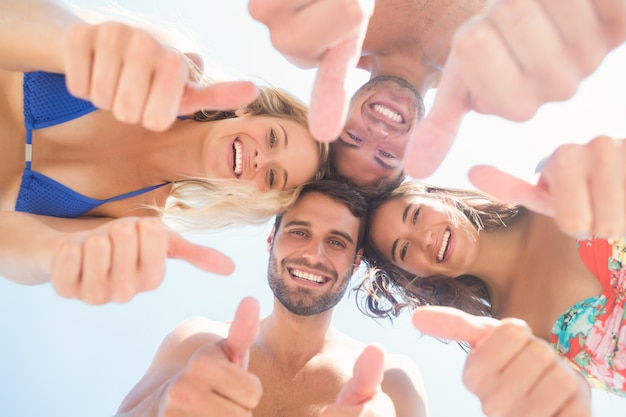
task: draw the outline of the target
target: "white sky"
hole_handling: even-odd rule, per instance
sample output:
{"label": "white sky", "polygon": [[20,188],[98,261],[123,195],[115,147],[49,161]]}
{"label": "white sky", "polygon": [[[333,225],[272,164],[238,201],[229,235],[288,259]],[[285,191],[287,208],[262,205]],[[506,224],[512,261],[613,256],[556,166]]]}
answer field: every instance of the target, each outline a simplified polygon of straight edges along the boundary
{"label": "white sky", "polygon": [[[193,236],[192,240],[220,249],[235,260],[238,269],[232,276],[222,277],[204,273],[180,261],[169,261],[165,282],[158,290],[140,295],[129,304],[94,307],[57,297],[49,285],[34,287],[18,286],[0,278],[0,416],[23,417],[101,417],[113,415],[123,397],[143,374],[160,342],[170,330],[187,317],[201,315],[217,320],[230,320],[238,301],[251,294],[260,300],[263,315],[270,312],[272,300],[266,281],[267,256],[265,242],[270,226],[233,229],[220,233]],[[496,118],[473,115],[466,118],[456,143],[442,167],[427,181],[440,185],[469,186],[464,173],[475,163],[490,163],[521,176],[530,177],[538,160],[563,142],[585,142],[602,133],[625,137],[626,119],[623,114],[626,86],[621,79],[626,72],[626,49],[622,48],[609,56],[600,70],[582,85],[576,97],[568,102],[544,106],[531,122],[514,124]],[[265,27],[249,18],[246,0],[124,0],[124,7],[148,16],[155,15],[186,25],[206,55],[247,75],[257,75],[308,102],[315,72],[296,69],[287,63],[271,46]],[[479,403],[460,383],[464,354],[456,344],[446,345],[418,334],[409,324],[406,315],[392,325],[367,318],[357,311],[352,295],[336,308],[335,323],[337,328],[365,342],[382,342],[388,351],[411,355],[422,371],[429,397],[431,417],[459,416],[482,417]],[[594,416],[626,416],[626,400],[594,392]],[[73,0],[74,4],[90,7],[103,5],[105,0]],[[354,89],[368,78],[362,71],[355,71]]]}

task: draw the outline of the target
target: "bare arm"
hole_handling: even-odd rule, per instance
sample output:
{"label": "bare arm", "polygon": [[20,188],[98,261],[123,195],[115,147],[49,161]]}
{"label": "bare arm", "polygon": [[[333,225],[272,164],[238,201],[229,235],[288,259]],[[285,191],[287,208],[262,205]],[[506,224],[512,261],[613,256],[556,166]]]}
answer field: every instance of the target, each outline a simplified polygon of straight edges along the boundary
{"label": "bare arm", "polygon": [[608,53],[626,40],[626,3],[622,1],[604,0],[585,0],[576,2],[496,0],[491,2],[485,13],[464,23],[455,33],[450,54],[447,59],[431,109],[416,131],[405,158],[406,173],[416,178],[423,178],[432,174],[450,149],[464,115],[471,110],[484,114],[491,114],[515,121],[529,120],[544,103],[569,99],[575,94],[581,81],[595,71]]}
{"label": "bare arm", "polygon": [[19,71],[45,70],[52,72],[63,72],[62,38],[67,27],[82,20],[69,9],[60,2],[52,0],[0,0],[0,67],[10,70]]}
{"label": "bare arm", "polygon": [[[257,301],[248,297],[241,302],[229,330],[223,325],[200,318],[188,320],[171,333],[164,341],[145,375],[124,399],[116,417],[185,415],[194,416],[230,416],[247,415],[258,403],[261,397],[261,385],[257,377],[247,371],[249,348],[257,338],[259,309]],[[228,330],[228,338],[223,337]]]}
{"label": "bare arm", "polygon": [[574,237],[595,235],[600,236],[622,236],[626,234],[626,188],[624,184],[626,173],[623,167],[626,156],[626,139],[616,139],[606,136],[599,136],[585,144],[568,144],[562,145],[542,163],[541,175],[534,185],[490,166],[476,166],[470,172],[470,178],[475,186],[503,201],[519,203],[538,213],[553,217],[561,231]]}
{"label": "bare arm", "polygon": [[48,282],[50,277],[50,266],[54,249],[64,235],[74,232],[90,230],[110,220],[108,219],[63,219],[18,212],[0,211],[0,259],[0,275],[21,284],[37,284]]}
{"label": "bare arm", "polygon": [[69,91],[75,96],[91,101],[97,108],[111,111],[118,120],[128,123],[141,123],[148,129],[160,131],[167,129],[180,114],[189,114],[201,108],[233,108],[251,101],[257,96],[256,86],[249,82],[236,82],[221,85],[201,87],[191,79],[188,60],[178,51],[162,42],[148,30],[118,22],[107,22],[90,25],[62,4],[51,0],[0,0],[0,68],[21,72],[39,70],[65,74]]}
{"label": "bare arm", "polygon": [[140,292],[152,290],[159,286],[165,274],[165,262],[167,258],[182,259],[206,271],[223,275],[232,273],[234,266],[230,259],[216,250],[191,243],[167,228],[158,218],[148,217],[111,219],[105,218],[83,219],[62,219],[16,212],[0,211],[0,235],[4,237],[0,243],[0,275],[22,284],[35,284],[51,281],[58,295],[68,298],[76,298],[91,304],[101,304],[109,302],[127,302]]}
{"label": "bare arm", "polygon": [[476,317],[449,307],[429,306],[417,308],[413,316],[413,323],[422,333],[446,340],[464,340],[472,346],[463,373],[463,381],[467,388],[481,400],[483,412],[488,416],[517,416],[552,417],[591,416],[591,393],[589,385],[582,376],[559,358],[549,344],[533,335],[529,327],[521,320],[508,318],[501,321],[488,317]]}

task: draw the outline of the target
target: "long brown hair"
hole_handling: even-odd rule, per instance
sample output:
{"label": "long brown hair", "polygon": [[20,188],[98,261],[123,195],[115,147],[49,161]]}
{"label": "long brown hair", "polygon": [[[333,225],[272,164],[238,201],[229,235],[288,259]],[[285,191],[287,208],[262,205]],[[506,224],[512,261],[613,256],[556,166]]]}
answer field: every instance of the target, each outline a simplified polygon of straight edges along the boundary
{"label": "long brown hair", "polygon": [[[368,271],[358,290],[365,295],[360,301],[359,307],[364,313],[374,317],[395,318],[403,309],[427,305],[438,305],[455,307],[475,315],[491,315],[491,306],[488,288],[480,278],[470,275],[457,277],[437,276],[419,277],[396,266],[380,252],[368,233],[363,256],[369,267]],[[387,202],[398,199],[415,198],[442,203],[449,207],[454,221],[454,216],[465,216],[478,231],[506,227],[514,222],[526,210],[521,206],[500,202],[485,193],[473,190],[450,189],[432,186],[413,180],[408,180],[389,192],[370,199],[370,218]]]}

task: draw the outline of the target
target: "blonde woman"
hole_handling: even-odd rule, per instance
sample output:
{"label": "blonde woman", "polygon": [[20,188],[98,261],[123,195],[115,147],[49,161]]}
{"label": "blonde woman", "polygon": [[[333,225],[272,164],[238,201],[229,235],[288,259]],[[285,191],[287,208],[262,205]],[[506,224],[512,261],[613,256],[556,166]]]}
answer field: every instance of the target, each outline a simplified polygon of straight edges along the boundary
{"label": "blonde woman", "polygon": [[[139,291],[155,287],[161,281],[165,256],[182,257],[216,273],[230,273],[233,265],[221,255],[195,247],[166,229],[157,216],[182,229],[212,229],[238,223],[261,223],[293,202],[299,185],[324,174],[328,149],[314,140],[307,131],[307,109],[293,97],[279,90],[241,82],[201,86],[193,61],[144,30],[121,22],[86,23],[70,10],[50,1],[5,1],[0,33],[12,33],[12,43],[6,35],[0,43],[0,129],[3,133],[0,175],[0,232],[4,237],[0,246],[0,274],[21,283],[53,282],[59,294],[97,304],[109,301],[126,301]],[[226,109],[221,111],[195,110],[208,107]]]}

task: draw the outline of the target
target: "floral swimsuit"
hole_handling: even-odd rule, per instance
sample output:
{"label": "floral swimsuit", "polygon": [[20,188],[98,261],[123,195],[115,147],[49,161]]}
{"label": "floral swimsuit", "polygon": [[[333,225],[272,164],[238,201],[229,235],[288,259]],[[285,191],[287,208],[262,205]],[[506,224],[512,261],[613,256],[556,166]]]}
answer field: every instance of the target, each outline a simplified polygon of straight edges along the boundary
{"label": "floral swimsuit", "polygon": [[564,313],[553,326],[551,342],[559,354],[584,375],[596,387],[626,398],[626,316],[624,311],[626,302],[626,237],[615,239],[601,239],[579,240],[578,247],[580,256],[590,270],[598,279],[602,285],[602,293],[577,303]]}

